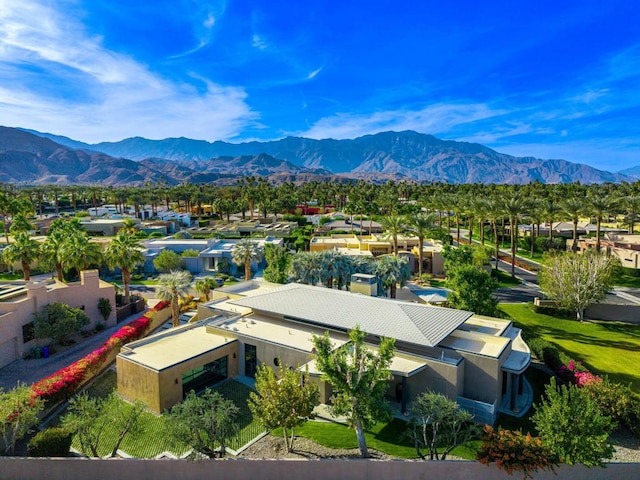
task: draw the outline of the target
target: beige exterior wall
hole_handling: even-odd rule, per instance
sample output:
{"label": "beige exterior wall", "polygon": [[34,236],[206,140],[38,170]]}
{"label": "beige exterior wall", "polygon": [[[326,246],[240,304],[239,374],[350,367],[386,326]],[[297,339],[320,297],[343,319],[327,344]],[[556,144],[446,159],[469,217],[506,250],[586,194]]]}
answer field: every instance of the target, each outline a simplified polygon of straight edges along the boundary
{"label": "beige exterior wall", "polygon": [[465,352],[458,352],[465,358],[464,379],[464,388],[461,395],[472,400],[478,400],[485,403],[492,404],[497,400],[496,405],[499,409],[501,397],[501,381],[502,377],[501,368],[501,362],[508,356],[508,352],[503,353],[499,359]]}
{"label": "beige exterior wall", "polygon": [[116,358],[117,374],[117,385],[118,393],[123,397],[131,401],[139,400],[146,404],[150,410],[158,414],[170,409],[174,405],[182,401],[183,397],[183,390],[182,375],[196,368],[224,357],[228,356],[228,378],[238,375],[237,367],[238,343],[234,342],[220,347],[197,357],[192,358],[159,372],[150,368],[127,359],[126,355],[120,355]]}
{"label": "beige exterior wall", "polygon": [[[427,360],[427,367],[423,370],[408,378],[407,379],[407,390],[405,393],[407,402],[411,402],[424,391],[429,390],[437,393],[441,393],[451,399],[454,399],[461,394],[463,387],[463,379],[465,362],[463,361],[456,365],[446,363]],[[393,381],[401,383],[401,377],[396,377]],[[391,394],[395,395],[394,390]]]}
{"label": "beige exterior wall", "polygon": [[[66,284],[56,281],[49,290],[47,282],[31,282],[26,284],[27,291],[26,295],[10,300],[0,302],[0,368],[24,355],[25,351],[37,345],[38,339],[23,343],[22,327],[33,320],[33,314],[39,311],[45,306],[51,303],[65,303],[72,307],[83,307],[92,322],[86,329],[94,328],[97,323],[103,321],[98,309],[98,299],[102,297],[107,298],[111,301],[113,308],[106,326],[115,325],[115,291],[113,285],[100,280],[97,270],[82,271],[80,282]],[[18,284],[21,282],[10,282]]]}

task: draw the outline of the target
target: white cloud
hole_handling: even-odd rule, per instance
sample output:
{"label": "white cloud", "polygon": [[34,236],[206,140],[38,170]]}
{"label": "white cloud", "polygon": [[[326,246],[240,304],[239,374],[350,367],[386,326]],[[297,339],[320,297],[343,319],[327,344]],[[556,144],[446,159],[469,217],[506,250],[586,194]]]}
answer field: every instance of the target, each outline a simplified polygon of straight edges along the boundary
{"label": "white cloud", "polygon": [[[185,83],[179,83],[163,78],[132,58],[105,48],[100,37],[90,35],[74,15],[54,9],[49,2],[22,0],[18,2],[4,2],[0,7],[0,66],[4,74],[0,78],[0,124],[25,127],[67,135],[86,141],[116,140],[135,135],[156,138],[182,135],[207,139],[232,138],[257,117],[246,104],[246,94],[242,88],[221,86],[206,81],[197,88]],[[210,29],[216,20],[209,14],[202,24]],[[61,93],[75,90],[80,94],[68,99]],[[41,80],[52,84],[50,90],[36,85]],[[65,12],[73,12],[72,6],[65,5]],[[56,78],[49,77],[55,71]]]}
{"label": "white cloud", "polygon": [[252,39],[252,46],[261,50],[263,50],[267,49],[268,45],[266,39],[262,36],[257,34],[253,34]]}
{"label": "white cloud", "polygon": [[322,67],[321,67],[309,73],[306,78],[308,80],[310,80],[316,77],[323,69]]}
{"label": "white cloud", "polygon": [[420,132],[433,134],[446,133],[456,126],[500,115],[505,112],[492,109],[484,104],[464,104],[438,104],[428,106],[420,110],[412,111],[402,109],[377,112],[369,114],[338,114],[320,119],[308,130],[297,134],[310,138],[333,138],[337,139],[352,138],[368,134],[392,130],[396,131],[413,130]]}

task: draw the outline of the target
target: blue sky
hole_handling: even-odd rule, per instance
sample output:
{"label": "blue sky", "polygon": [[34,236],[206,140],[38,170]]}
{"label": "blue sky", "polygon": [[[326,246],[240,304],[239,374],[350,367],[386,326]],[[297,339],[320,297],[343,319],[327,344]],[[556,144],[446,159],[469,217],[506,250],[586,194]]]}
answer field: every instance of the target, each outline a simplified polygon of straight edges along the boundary
{"label": "blue sky", "polygon": [[155,139],[181,136],[212,141],[268,140],[294,135],[316,138],[349,138],[381,131],[410,129],[447,139],[477,142],[512,155],[567,159],[614,171],[640,164],[640,4],[637,0],[491,1],[435,0],[301,1],[107,0],[0,0],[0,123],[63,135],[91,143],[141,136]]}

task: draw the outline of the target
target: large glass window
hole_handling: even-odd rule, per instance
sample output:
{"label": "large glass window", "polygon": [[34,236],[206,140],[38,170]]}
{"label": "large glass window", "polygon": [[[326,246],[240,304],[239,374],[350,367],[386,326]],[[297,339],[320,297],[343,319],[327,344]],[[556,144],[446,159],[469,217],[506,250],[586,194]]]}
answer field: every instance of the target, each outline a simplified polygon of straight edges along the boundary
{"label": "large glass window", "polygon": [[251,378],[255,378],[257,367],[257,349],[255,345],[245,344],[245,375]]}
{"label": "large glass window", "polygon": [[182,375],[183,391],[183,397],[192,390],[199,392],[210,386],[214,385],[224,380],[228,377],[228,355],[221,358],[194,369]]}

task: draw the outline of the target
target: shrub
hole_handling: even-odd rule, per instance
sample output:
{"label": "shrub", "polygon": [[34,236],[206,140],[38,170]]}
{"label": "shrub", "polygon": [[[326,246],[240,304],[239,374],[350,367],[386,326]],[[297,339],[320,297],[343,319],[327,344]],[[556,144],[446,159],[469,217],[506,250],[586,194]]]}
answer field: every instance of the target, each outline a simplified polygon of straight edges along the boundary
{"label": "shrub", "polygon": [[39,432],[28,442],[28,455],[32,457],[66,457],[69,453],[73,437],[73,433],[63,428],[54,427]]}
{"label": "shrub", "polygon": [[198,257],[200,253],[198,250],[194,249],[188,249],[184,251],[183,251],[181,255],[183,257]]}
{"label": "shrub", "polygon": [[490,426],[486,424],[482,445],[477,454],[477,459],[484,464],[495,463],[497,467],[509,474],[516,472],[522,472],[527,477],[531,477],[531,474],[540,470],[547,470],[554,471],[554,467],[558,464],[558,458],[551,450],[543,445],[541,439],[518,431],[502,430],[496,431]]}
{"label": "shrub", "polygon": [[[614,421],[627,425],[627,420],[631,419],[633,410],[638,402],[629,385],[625,385],[611,381],[606,377],[598,381],[593,381],[584,385],[583,389],[592,399],[598,406],[603,414],[611,417]],[[630,424],[626,426],[632,427]]]}

